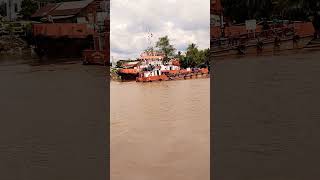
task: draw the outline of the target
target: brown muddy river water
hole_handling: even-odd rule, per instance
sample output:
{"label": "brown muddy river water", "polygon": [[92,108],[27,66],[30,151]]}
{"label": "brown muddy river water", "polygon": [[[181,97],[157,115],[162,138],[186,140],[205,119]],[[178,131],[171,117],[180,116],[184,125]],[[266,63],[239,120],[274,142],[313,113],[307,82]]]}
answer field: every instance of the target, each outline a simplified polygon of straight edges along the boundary
{"label": "brown muddy river water", "polygon": [[234,60],[228,60],[217,62],[215,67],[214,80],[213,117],[213,135],[214,167],[213,179],[220,180],[291,180],[318,179],[320,175],[319,171],[320,131],[320,80],[320,51],[306,51],[298,53],[289,52],[274,56],[241,58]]}
{"label": "brown muddy river water", "polygon": [[196,80],[189,80],[147,83],[125,82],[111,82],[110,90],[111,106],[111,180],[117,180],[193,180],[197,179],[205,180],[209,180],[210,174],[210,131],[210,104],[210,79],[198,79]]}
{"label": "brown muddy river water", "polygon": [[105,166],[107,159],[106,133],[107,129],[106,93],[105,68],[96,66],[82,66],[80,62],[51,64],[37,64],[35,59],[29,59],[27,55],[23,57],[0,57],[0,139],[0,179],[7,180],[20,180],[24,179],[35,180],[70,180],[107,179]]}

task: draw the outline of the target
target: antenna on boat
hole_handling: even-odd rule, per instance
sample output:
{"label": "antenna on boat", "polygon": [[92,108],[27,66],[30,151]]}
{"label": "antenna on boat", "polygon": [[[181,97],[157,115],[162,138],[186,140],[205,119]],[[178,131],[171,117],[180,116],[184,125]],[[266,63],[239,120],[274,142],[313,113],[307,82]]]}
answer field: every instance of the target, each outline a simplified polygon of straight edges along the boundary
{"label": "antenna on boat", "polygon": [[147,37],[148,45],[148,49],[152,50],[153,52],[153,48],[152,43],[153,45],[152,41],[153,35],[150,30],[151,29],[147,27],[146,30],[147,28],[146,32],[147,30]]}

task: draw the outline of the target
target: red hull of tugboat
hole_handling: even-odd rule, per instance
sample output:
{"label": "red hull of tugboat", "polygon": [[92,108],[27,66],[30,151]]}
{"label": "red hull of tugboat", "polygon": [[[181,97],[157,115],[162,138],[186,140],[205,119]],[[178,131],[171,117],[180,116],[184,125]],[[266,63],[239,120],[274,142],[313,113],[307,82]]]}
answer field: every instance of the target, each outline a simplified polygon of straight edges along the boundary
{"label": "red hull of tugboat", "polygon": [[209,72],[207,68],[202,68],[202,69],[195,71],[188,71],[184,69],[183,70],[179,70],[163,71],[164,74],[163,74],[159,76],[141,77],[137,77],[136,80],[138,82],[149,82],[160,81],[179,80],[189,79],[200,78],[208,78],[209,76]]}
{"label": "red hull of tugboat", "polygon": [[138,77],[137,80],[137,82],[146,82],[161,81],[165,81],[169,80],[168,76],[164,75],[160,75],[158,76],[142,77]]}
{"label": "red hull of tugboat", "polygon": [[118,74],[121,78],[122,80],[127,81],[135,81],[136,79],[137,77],[138,79],[139,72],[135,69],[120,69],[118,72]]}
{"label": "red hull of tugboat", "polygon": [[32,28],[35,48],[35,52],[41,57],[45,56],[50,57],[78,58],[82,56],[82,50],[90,48],[90,42],[92,42],[92,37],[94,33],[93,30],[89,29],[86,24],[64,23],[60,23],[56,24],[33,24]]}

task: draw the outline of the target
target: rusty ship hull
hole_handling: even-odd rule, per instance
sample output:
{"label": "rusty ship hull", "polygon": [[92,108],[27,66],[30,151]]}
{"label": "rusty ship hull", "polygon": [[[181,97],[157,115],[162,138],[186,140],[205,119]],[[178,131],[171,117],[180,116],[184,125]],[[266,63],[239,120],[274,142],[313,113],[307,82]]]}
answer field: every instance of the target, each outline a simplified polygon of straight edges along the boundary
{"label": "rusty ship hull", "polygon": [[58,23],[56,24],[33,24],[33,43],[35,52],[37,53],[39,57],[57,57],[76,58],[80,58],[82,55],[82,51],[89,48],[93,45],[93,41],[94,31],[85,24],[67,23]]}
{"label": "rusty ship hull", "polygon": [[62,38],[42,37],[35,37],[34,49],[37,54],[39,57],[68,58],[78,58],[82,56],[82,51],[86,49],[90,48],[90,43],[92,42],[92,38],[66,38],[60,37]]}

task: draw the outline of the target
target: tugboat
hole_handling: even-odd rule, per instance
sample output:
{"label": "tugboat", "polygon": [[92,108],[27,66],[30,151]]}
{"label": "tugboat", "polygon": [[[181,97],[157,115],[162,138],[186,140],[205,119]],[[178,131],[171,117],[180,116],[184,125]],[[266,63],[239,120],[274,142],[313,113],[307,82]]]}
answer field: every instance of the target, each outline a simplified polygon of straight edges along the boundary
{"label": "tugboat", "polygon": [[139,76],[137,79],[137,82],[149,82],[156,81],[169,80],[168,76],[161,71],[175,70],[179,70],[181,68],[178,66],[176,66],[171,63],[169,63],[173,61],[171,59],[168,63],[164,63],[164,54],[159,52],[146,52],[141,55],[141,59],[139,69],[140,69]]}
{"label": "tugboat", "polygon": [[[156,51],[150,52],[145,52],[141,54],[140,58],[136,61],[129,62],[130,64],[130,68],[122,68],[118,70],[118,74],[124,82],[125,81],[135,80],[138,82],[151,82],[158,81],[179,80],[195,78],[205,78],[209,77],[209,73],[208,68],[193,68],[181,69],[179,59],[171,58],[168,62],[164,61],[164,54]],[[129,65],[122,65],[124,66],[129,66]]]}
{"label": "tugboat", "polygon": [[180,66],[179,59],[172,58],[167,62],[164,61],[164,56],[160,53],[156,54],[150,54],[142,55],[142,59],[139,67],[140,71],[139,70],[139,75],[136,79],[137,82],[149,82],[158,81],[179,80],[195,78],[199,78],[208,77],[209,72],[207,68],[197,69],[193,68],[181,69]]}
{"label": "tugboat", "polygon": [[165,80],[163,81],[169,80],[169,77],[161,72],[161,66],[153,67],[155,66],[151,66],[146,69],[146,70],[139,73],[139,77],[137,78],[137,82],[145,82],[160,81]]}
{"label": "tugboat", "polygon": [[178,66],[171,65],[173,64],[169,62],[168,61],[167,65],[164,65],[164,54],[160,52],[154,51],[150,52],[143,52],[137,60],[138,61],[128,62],[122,65],[124,67],[118,70],[118,74],[121,78],[121,79],[126,81],[130,80],[143,81],[168,80],[167,79],[163,73],[162,75],[162,70],[167,69],[175,70],[179,68]]}

